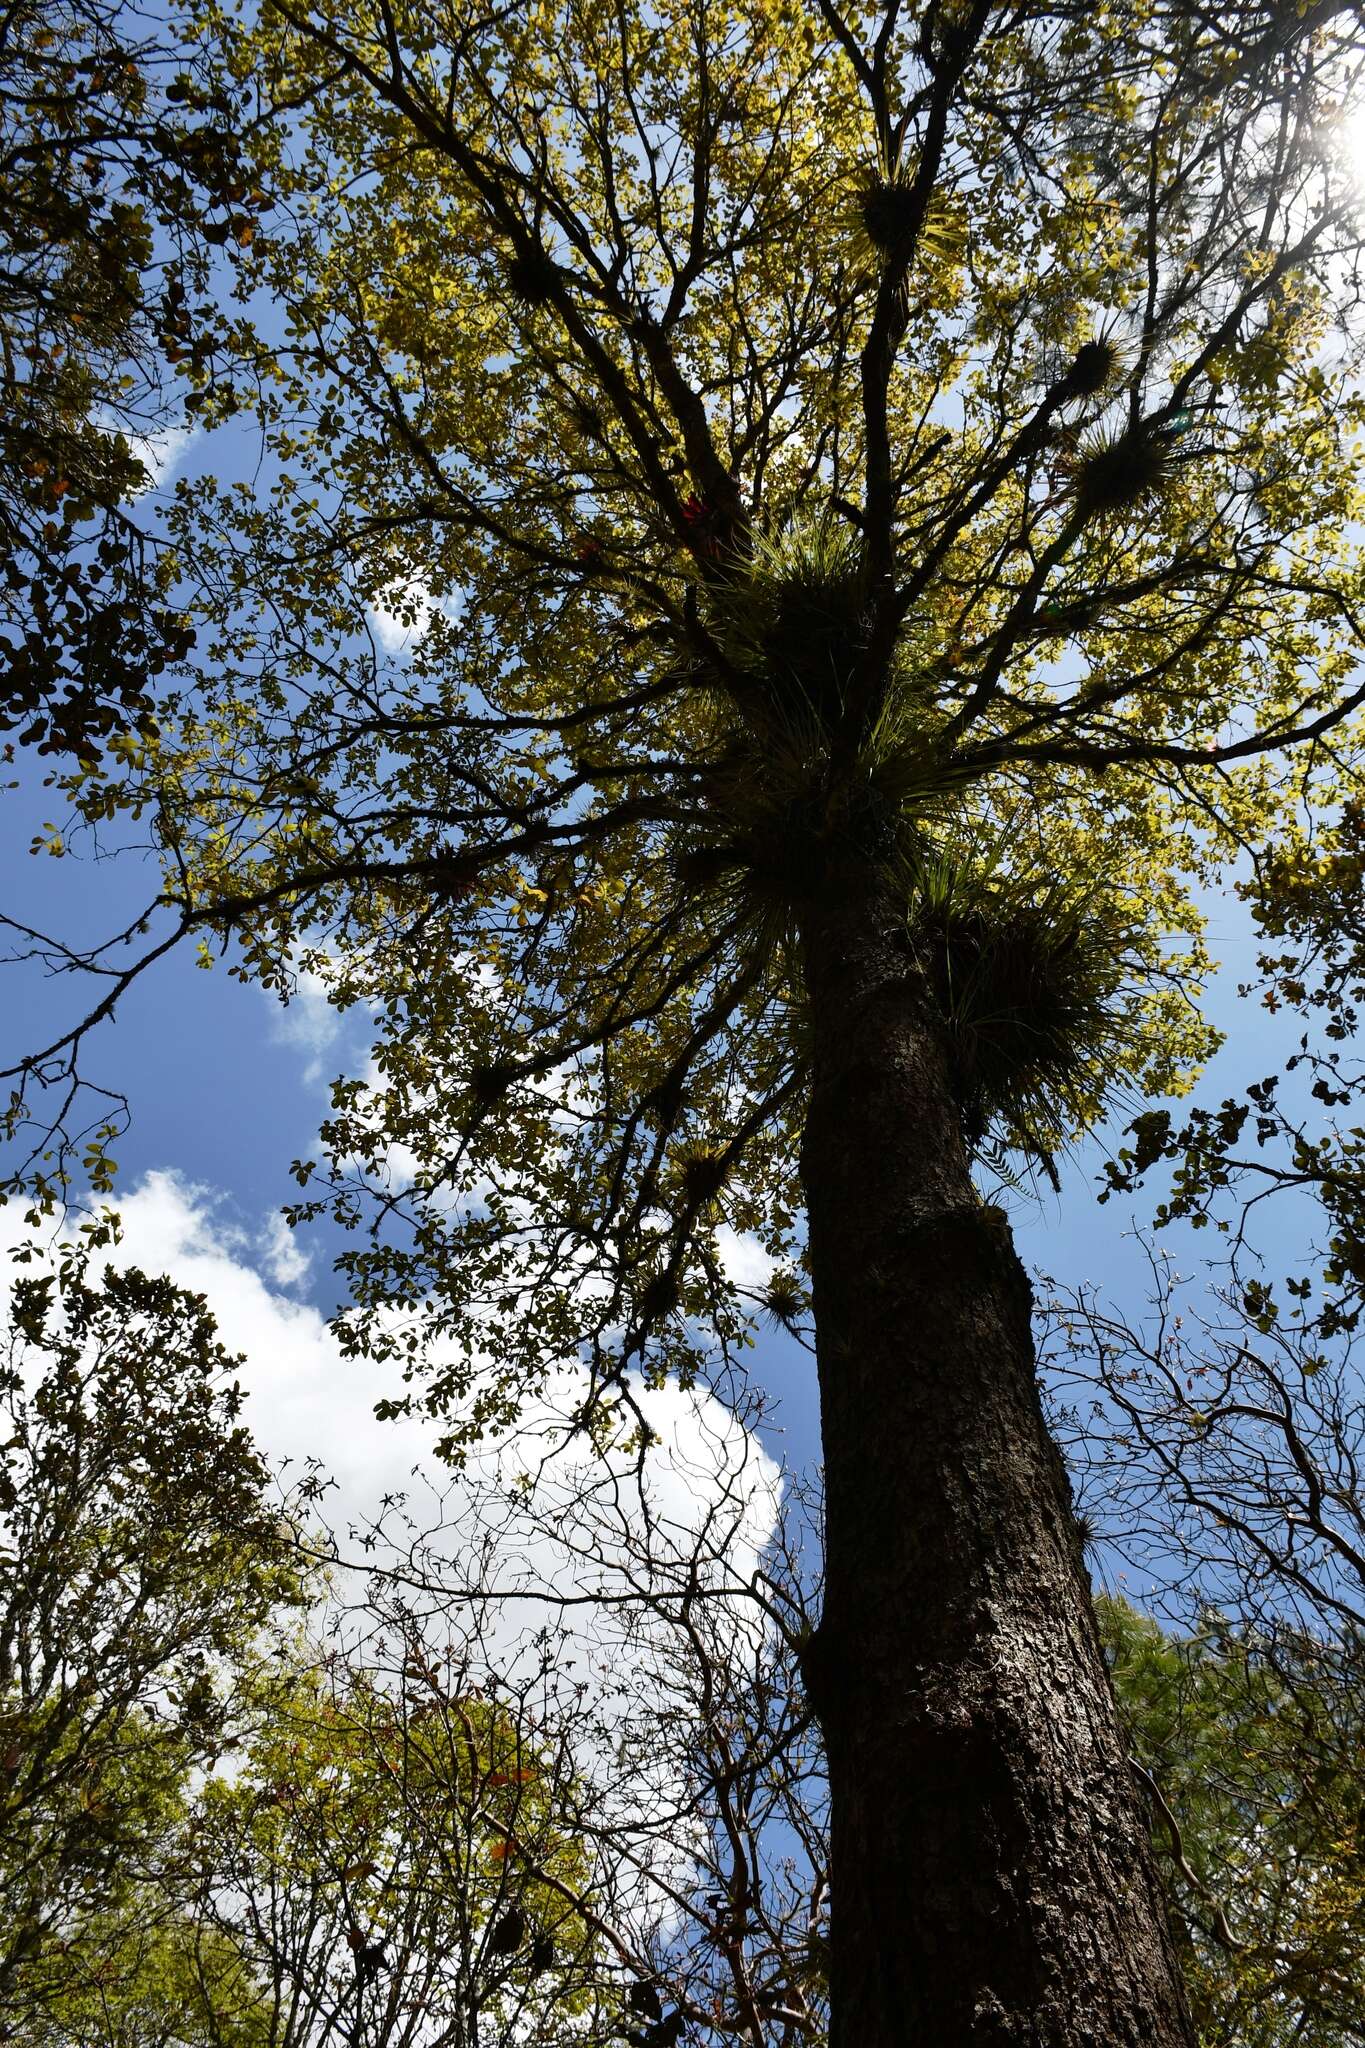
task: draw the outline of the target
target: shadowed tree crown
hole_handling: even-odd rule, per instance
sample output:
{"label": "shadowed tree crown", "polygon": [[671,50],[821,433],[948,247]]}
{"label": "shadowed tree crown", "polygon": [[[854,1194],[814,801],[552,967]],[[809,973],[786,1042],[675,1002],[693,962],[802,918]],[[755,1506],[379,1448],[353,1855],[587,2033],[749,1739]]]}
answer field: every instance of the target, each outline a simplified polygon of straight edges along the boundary
{"label": "shadowed tree crown", "polygon": [[[305,1201],[396,1223],[350,1259],[361,1306],[425,1296],[424,1326],[516,1361],[494,1407],[548,1359],[587,1344],[607,1378],[625,1351],[667,1366],[739,1333],[745,1314],[716,1257],[718,1228],[756,1229],[785,1275],[799,1251],[796,1157],[806,1086],[802,921],[852,863],[906,928],[936,1006],[967,1144],[1000,1166],[1012,1151],[1042,1169],[1112,1092],[1177,1088],[1211,1041],[1193,1005],[1203,961],[1191,889],[1343,772],[1355,713],[1356,200],[1334,125],[1350,82],[1345,29],[1332,17],[1290,34],[1273,12],[933,6],[844,18],[835,8],[668,6],[635,19],[579,5],[487,14],[459,7],[336,14],[274,6],[248,22],[211,20],[239,91],[291,104],[291,120],[254,126],[255,174],[284,207],[236,260],[243,315],[239,392],[262,416],[269,485],[184,487],[174,516],[205,669],[172,704],[138,782],[167,854],[171,913],[206,946],[231,933],[246,971],[284,990],[301,958],[380,1020],[375,1069],[337,1088],[327,1170],[304,1163]],[[419,1326],[359,1319],[353,1341],[416,1346]],[[78,774],[73,792],[97,810],[109,784]]]}

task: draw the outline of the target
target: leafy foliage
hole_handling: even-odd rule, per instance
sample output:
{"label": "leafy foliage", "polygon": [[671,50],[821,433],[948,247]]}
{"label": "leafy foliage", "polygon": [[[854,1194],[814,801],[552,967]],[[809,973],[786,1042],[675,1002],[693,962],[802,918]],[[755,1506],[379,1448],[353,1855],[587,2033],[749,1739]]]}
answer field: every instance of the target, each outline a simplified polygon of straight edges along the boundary
{"label": "leafy foliage", "polygon": [[395,2043],[428,2026],[450,2041],[567,2039],[601,2001],[597,1934],[578,1906],[591,1887],[585,1854],[563,1827],[573,1799],[563,1760],[534,1741],[531,1727],[476,1693],[445,1689],[454,1676],[413,1637],[400,1664],[385,1667],[382,1647],[320,1666],[306,1653],[289,1674],[269,1673],[258,1729],[237,1772],[211,1780],[196,1803],[185,1852],[192,1870],[187,1904],[196,1939],[206,1930],[233,1967],[220,1986],[198,1993],[205,2039],[240,2006],[255,2013],[253,2039],[292,2048],[323,2042],[342,2026],[357,2044]]}
{"label": "leafy foliage", "polygon": [[970,849],[962,860],[942,853],[922,861],[914,878],[912,922],[947,1027],[958,1092],[968,1130],[977,1143],[998,1129],[1012,1145],[1047,1161],[1049,1144],[1090,1120],[1133,1048],[1134,1019],[1122,1000],[1133,930],[1119,902],[1061,879],[1007,864],[998,848]]}
{"label": "leafy foliage", "polygon": [[[195,77],[195,60],[160,25],[95,0],[62,0],[54,7],[23,2],[0,23],[0,456],[0,626],[5,668],[0,727],[46,754],[94,761],[111,744],[126,750],[152,735],[158,681],[194,647],[194,629],[177,605],[155,539],[130,504],[147,485],[156,439],[176,427],[175,366],[199,383],[212,383],[224,345],[219,323],[201,297],[214,244],[250,241],[256,214],[238,137],[236,97]],[[186,407],[204,408],[205,393],[191,390]]]}
{"label": "leafy foliage", "polygon": [[1214,1614],[1194,1636],[1171,1636],[1120,1599],[1104,1598],[1098,1609],[1119,1702],[1156,1805],[1156,1842],[1164,1860],[1182,1960],[1203,2048],[1272,2048],[1303,2041],[1315,2048],[1346,2048],[1361,2037],[1365,1967],[1365,1860],[1362,1855],[1360,1674],[1353,1653],[1336,1660],[1319,1640],[1240,1633]]}
{"label": "leafy foliage", "polygon": [[[377,1086],[340,1086],[326,1167],[303,1163],[306,1198],[356,1222],[375,1195],[392,1234],[349,1261],[361,1308],[427,1297],[430,1329],[351,1321],[350,1338],[413,1355],[437,1332],[525,1361],[607,1342],[686,1368],[699,1318],[729,1347],[743,1324],[705,1227],[721,1214],[791,1260],[803,1082],[801,902],[846,861],[878,863],[909,918],[907,845],[933,865],[999,839],[1039,885],[1032,914],[1095,931],[1085,971],[1030,1050],[1085,1013],[1098,1038],[1049,1052],[1017,1102],[969,1069],[963,1121],[986,1141],[1051,1151],[1114,1083],[1150,1095],[1180,1084],[1211,1039],[1190,1004],[1203,965],[1189,885],[1329,774],[1321,753],[1287,766],[1291,738],[1335,728],[1349,753],[1356,566],[1350,537],[1355,313],[1340,284],[1356,228],[1335,197],[1304,223],[1301,195],[1320,170],[1308,108],[1331,95],[1331,52],[1265,41],[1254,9],[1221,41],[1181,11],[1115,24],[992,14],[928,64],[906,19],[867,72],[827,20],[756,8],[695,31],[682,16],[629,27],[567,10],[485,30],[401,12],[387,41],[326,10],[231,28],[213,18],[230,88],[298,102],[293,132],[258,124],[260,182],[299,211],[241,252],[241,290],[277,304],[294,340],[260,349],[261,410],[278,470],[259,504],[204,484],[180,501],[181,565],[214,657],[140,791],[159,819],[184,930],[240,942],[243,970],[286,989],[301,943],[340,1003],[365,1002],[382,1018]],[[662,1229],[675,1149],[730,1152],[722,1209],[685,1202]],[[893,251],[859,243],[856,196],[893,161],[908,227]],[[366,607],[395,602],[413,625],[407,659],[387,667]],[[1014,151],[1014,109],[1057,136],[1046,167]],[[398,1202],[385,1187],[392,1145],[420,1163]],[[935,207],[971,217],[969,243],[927,230]],[[1147,64],[1155,44],[1190,90],[1156,91]],[[623,138],[690,138],[635,165]],[[1095,95],[1077,116],[1063,81],[1084,75]],[[1237,134],[1215,180],[1213,139]],[[1267,115],[1295,109],[1280,143]]]}
{"label": "leafy foliage", "polygon": [[133,1270],[108,1273],[97,1285],[78,1263],[61,1274],[15,1280],[9,1353],[0,1380],[5,1442],[0,1467],[0,1998],[7,2025],[40,2014],[69,1989],[68,1944],[73,1927],[104,1924],[125,1891],[153,1866],[184,1798],[190,1772],[219,1756],[236,1721],[235,1675],[257,1629],[296,1596],[297,1576],[270,1499],[266,1472],[239,1420],[240,1397],[203,1300]]}

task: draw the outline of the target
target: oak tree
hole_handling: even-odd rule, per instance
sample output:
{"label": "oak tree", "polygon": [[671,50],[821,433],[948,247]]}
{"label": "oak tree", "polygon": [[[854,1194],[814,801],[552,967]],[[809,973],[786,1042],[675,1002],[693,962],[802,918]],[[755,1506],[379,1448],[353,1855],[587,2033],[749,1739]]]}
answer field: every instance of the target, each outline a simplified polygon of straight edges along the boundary
{"label": "oak tree", "polygon": [[[401,1363],[460,1451],[569,1356],[588,1366],[587,1429],[630,1402],[630,1372],[693,1374],[743,1350],[756,1310],[811,1324],[820,1368],[828,1580],[802,1673],[828,1748],[832,1808],[831,2039],[844,2044],[1189,2041],[1142,1802],[1114,1717],[1062,1466],[1038,1406],[1028,1288],[1004,1217],[972,1175],[1015,1156],[1041,1174],[1115,1087],[1178,1088],[1206,1046],[1194,891],[1295,805],[1328,805],[1355,771],[1360,582],[1353,541],[1360,226],[1339,136],[1358,50],[1351,8],[1027,5],[668,0],[637,15],[579,0],[512,8],[271,0],[258,11],[201,10],[197,34],[252,103],[253,178],[282,204],[238,262],[240,385],[265,435],[260,477],[180,492],[178,566],[203,657],[132,776],[165,852],[164,934],[234,945],[234,969],[286,992],[301,961],[378,1019],[374,1071],[337,1084],[323,1162],[299,1162],[300,1208],[360,1225],[344,1341]],[[756,1232],[777,1266],[763,1299],[727,1279],[722,1229]],[[73,1073],[81,1026],[18,1076],[42,1084]],[[70,778],[72,804],[100,814],[114,769]]]}

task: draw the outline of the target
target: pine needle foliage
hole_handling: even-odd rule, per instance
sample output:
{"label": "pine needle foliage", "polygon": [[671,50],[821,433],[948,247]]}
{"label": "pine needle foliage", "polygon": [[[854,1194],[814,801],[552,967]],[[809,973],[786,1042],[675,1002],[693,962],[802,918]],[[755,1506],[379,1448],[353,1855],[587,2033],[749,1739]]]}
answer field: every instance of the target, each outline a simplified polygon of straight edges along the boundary
{"label": "pine needle foliage", "polygon": [[674,848],[671,859],[674,876],[681,891],[689,895],[709,890],[733,877],[746,861],[746,848],[732,844],[716,843],[700,839],[692,843],[682,843]]}
{"label": "pine needle foliage", "polygon": [[529,249],[516,251],[505,262],[505,275],[508,292],[514,300],[529,308],[545,305],[551,297],[558,281],[558,270],[552,258],[538,245]]}
{"label": "pine needle foliage", "polygon": [[1060,373],[1060,379],[1068,394],[1074,397],[1092,399],[1113,391],[1123,380],[1133,365],[1136,350],[1114,330],[1107,328],[1092,335],[1078,347],[1070,361]]}
{"label": "pine needle foliage", "polygon": [[868,183],[860,196],[860,216],[868,239],[879,252],[890,253],[914,226],[914,193],[910,182],[902,178],[876,178]]}
{"label": "pine needle foliage", "polygon": [[853,213],[855,233],[882,266],[894,265],[910,249],[933,265],[947,263],[960,256],[966,241],[965,223],[957,207],[942,193],[936,193],[927,201],[918,189],[913,169],[901,168],[894,173],[873,175],[857,188]]}
{"label": "pine needle foliage", "polygon": [[[1093,1117],[1111,1071],[1130,1071],[1143,1043],[1141,1011],[1133,1002],[1134,980],[1150,978],[1150,964],[1138,960],[1134,920],[1113,891],[1056,877],[1011,857],[1005,840],[974,836],[963,792],[938,756],[911,686],[896,691],[859,752],[857,773],[840,781],[831,774],[831,741],[803,704],[776,698],[755,733],[733,737],[700,815],[676,841],[670,861],[683,899],[707,899],[715,917],[729,921],[735,953],[795,989],[800,987],[799,930],[802,909],[844,840],[876,853],[892,895],[899,896],[947,1029],[964,1132],[976,1156],[1014,1186],[1005,1156],[1019,1151],[1051,1173],[1050,1153]],[[688,1196],[711,1162],[690,1152],[681,1164]],[[788,1030],[799,1055],[801,1003],[791,1001]],[[713,1190],[698,1185],[695,1199],[707,1204]]]}
{"label": "pine needle foliage", "polygon": [[725,1147],[697,1141],[684,1148],[680,1161],[680,1175],[683,1192],[689,1204],[698,1208],[708,1208],[715,1202],[725,1184],[730,1164]]}
{"label": "pine needle foliage", "polygon": [[1111,343],[1101,338],[1095,338],[1083,344],[1074,359],[1067,380],[1077,394],[1094,395],[1104,390],[1112,381],[1119,367],[1118,353]]}
{"label": "pine needle foliage", "polygon": [[1137,1029],[1123,1000],[1130,975],[1127,921],[1120,907],[1093,888],[1008,867],[995,849],[976,859],[930,854],[917,867],[910,910],[911,927],[947,1028],[964,1132],[977,1148],[989,1133],[1046,1163],[1051,1148],[1094,1113],[1096,1093],[1104,1096],[1103,1071],[1123,1052],[1131,1059]]}
{"label": "pine needle foliage", "polygon": [[797,520],[777,535],[757,538],[747,561],[723,586],[716,603],[718,632],[730,661],[781,713],[807,713],[823,732],[835,728],[868,643],[868,603],[861,545],[857,534],[831,516]]}
{"label": "pine needle foliage", "polygon": [[807,1304],[806,1294],[798,1274],[788,1269],[778,1268],[771,1276],[763,1293],[763,1308],[765,1317],[771,1326],[793,1330]]}
{"label": "pine needle foliage", "polygon": [[1078,509],[1087,517],[1100,517],[1128,512],[1158,497],[1171,479],[1172,467],[1169,443],[1161,434],[1144,428],[1128,428],[1096,437],[1081,453],[1076,468],[1076,500]]}

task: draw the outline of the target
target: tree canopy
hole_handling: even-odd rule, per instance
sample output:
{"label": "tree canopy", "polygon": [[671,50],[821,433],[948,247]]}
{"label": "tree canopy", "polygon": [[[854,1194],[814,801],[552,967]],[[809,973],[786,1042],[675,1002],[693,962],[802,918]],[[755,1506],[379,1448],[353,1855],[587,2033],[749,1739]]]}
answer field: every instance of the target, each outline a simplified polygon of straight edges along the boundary
{"label": "tree canopy", "polygon": [[[1330,132],[1349,85],[1339,17],[1288,38],[1253,8],[1210,22],[1187,9],[891,11],[874,35],[831,11],[686,9],[632,22],[571,8],[506,19],[427,10],[364,19],[272,9],[226,37],[231,91],[301,106],[291,124],[255,122],[256,174],[284,206],[235,263],[243,305],[274,307],[269,345],[240,328],[235,404],[261,391],[271,489],[186,487],[175,510],[180,570],[207,657],[135,780],[167,852],[171,913],[206,946],[231,933],[245,970],[284,988],[300,956],[381,1019],[377,1077],[340,1090],[328,1146],[348,1185],[317,1195],[349,1221],[403,1148],[402,1230],[352,1262],[361,1303],[423,1293],[430,1322],[517,1368],[626,1328],[625,1348],[683,1361],[694,1348],[676,1309],[734,1339],[737,1313],[707,1246],[721,1210],[793,1261],[804,1059],[792,950],[803,890],[843,842],[869,845],[891,873],[949,1023],[961,1113],[974,1146],[1046,1163],[1113,1087],[1178,1088],[1210,1041],[1190,1003],[1204,967],[1192,890],[1309,794],[1325,802],[1350,744],[1358,572],[1352,538],[1357,207]],[[375,603],[415,628],[401,665],[371,637]],[[76,802],[108,804],[107,777],[76,776]]]}
{"label": "tree canopy", "polygon": [[1264,2048],[1305,2040],[1320,2048],[1344,2048],[1361,2037],[1361,1904],[1358,1674],[1349,1655],[1334,1669],[1318,1647],[1240,1634],[1215,1614],[1194,1635],[1167,1635],[1121,1599],[1102,1604],[1102,1619],[1118,1695],[1132,1731],[1135,1753],[1159,1810],[1158,1845],[1166,1863],[1185,1976],[1202,2043]]}

